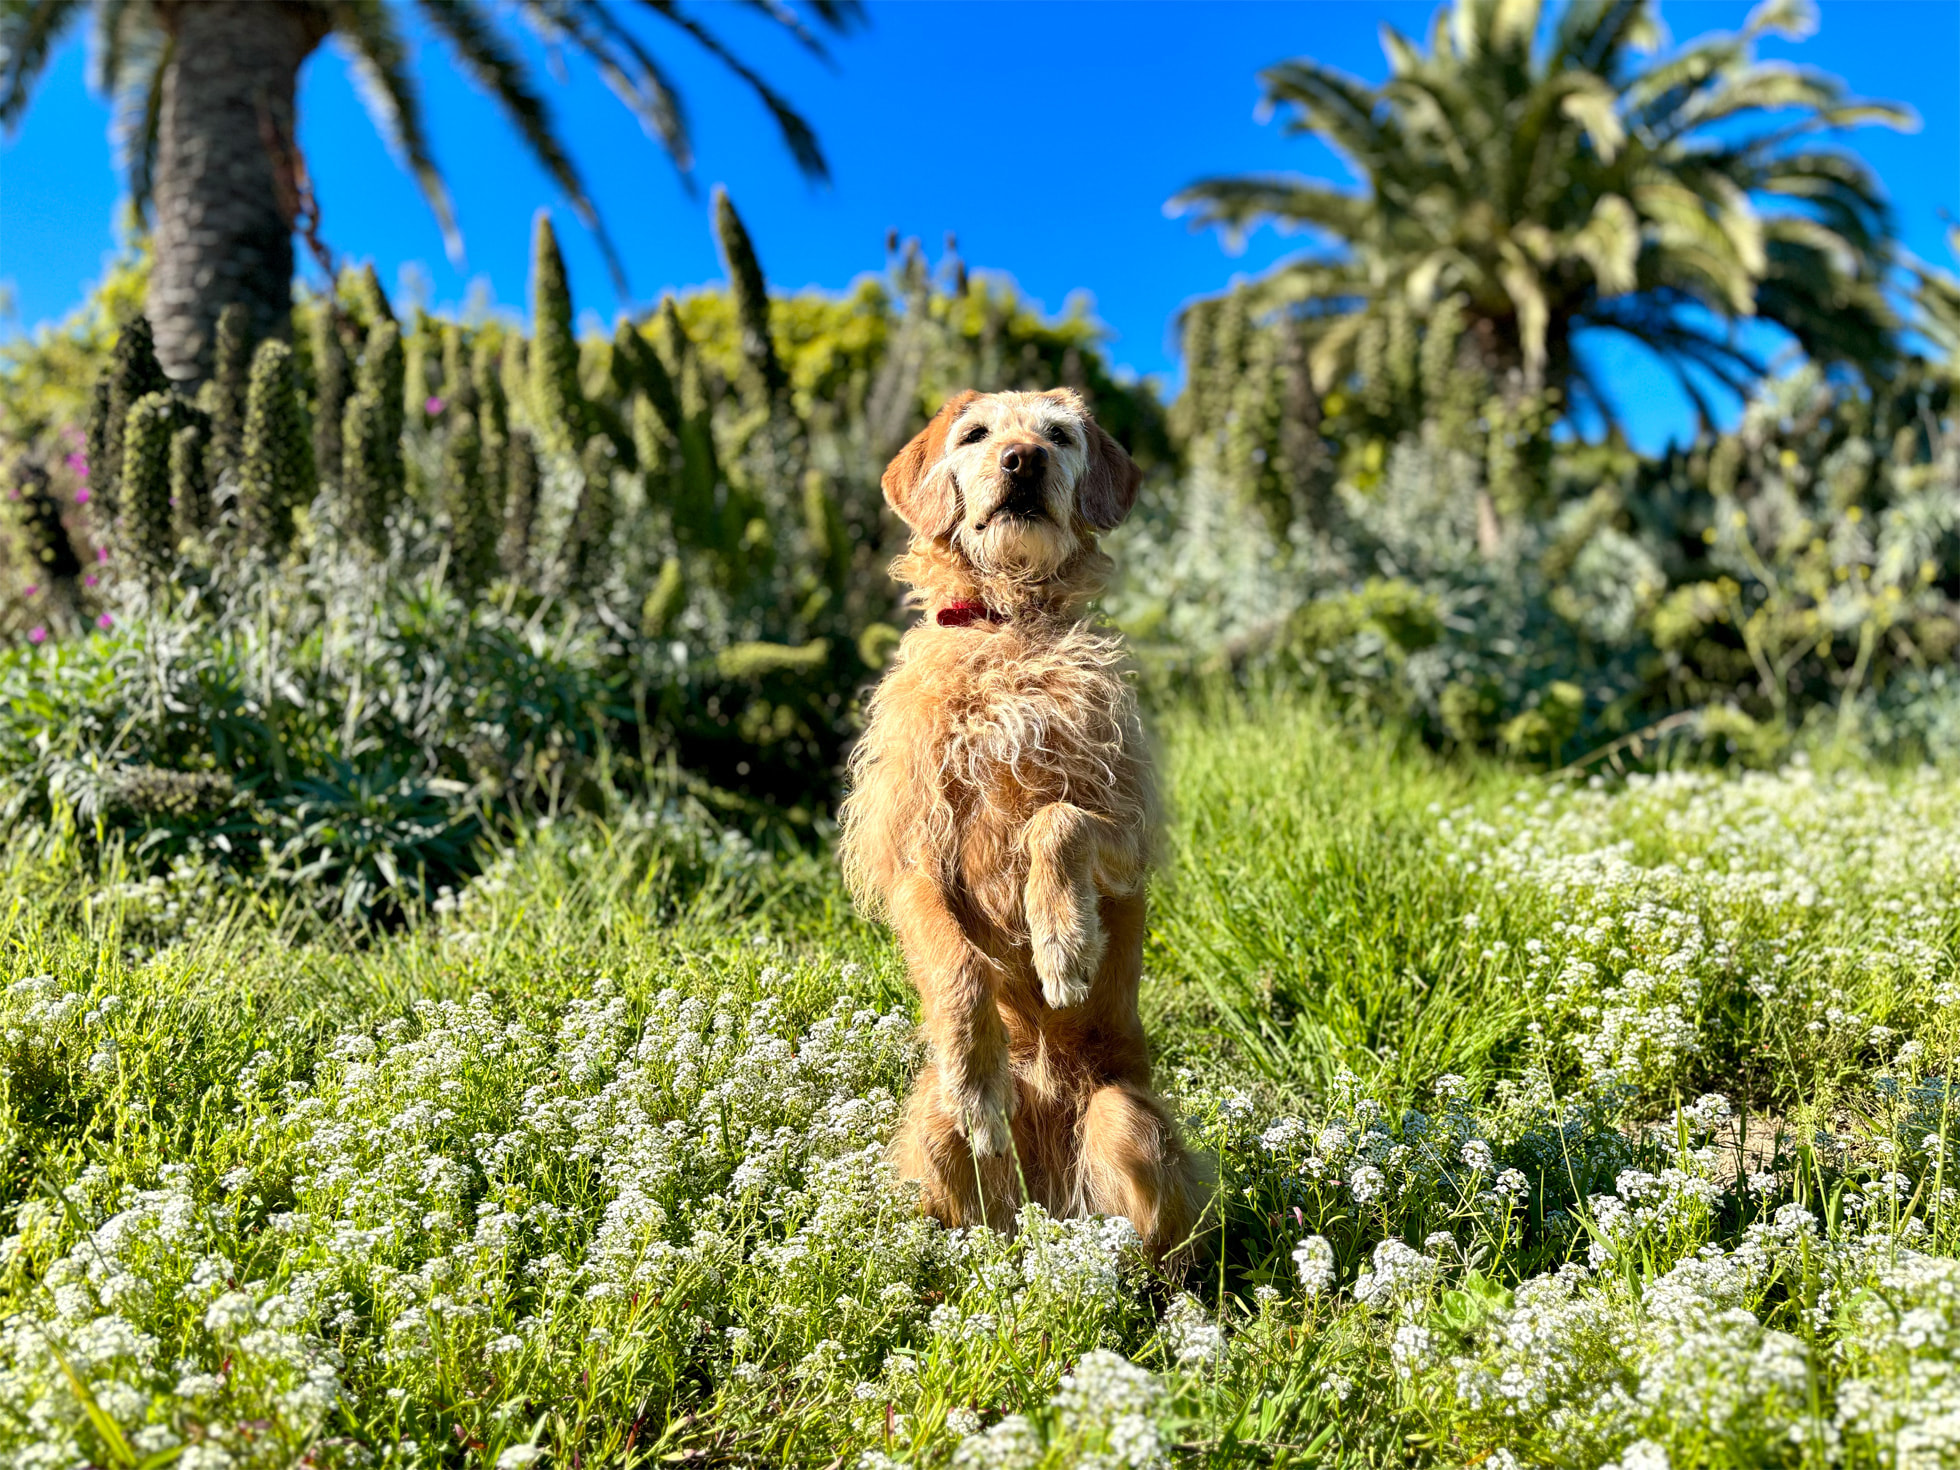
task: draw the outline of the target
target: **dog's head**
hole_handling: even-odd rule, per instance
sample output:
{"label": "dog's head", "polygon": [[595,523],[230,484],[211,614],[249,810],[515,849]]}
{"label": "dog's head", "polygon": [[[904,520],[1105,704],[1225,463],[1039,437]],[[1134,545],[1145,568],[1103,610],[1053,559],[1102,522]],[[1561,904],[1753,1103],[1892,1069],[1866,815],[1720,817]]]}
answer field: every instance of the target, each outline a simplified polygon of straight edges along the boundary
{"label": "dog's head", "polygon": [[892,460],[881,481],[887,499],[919,541],[944,543],[982,579],[1038,584],[1052,579],[1094,546],[1095,534],[1117,526],[1134,505],[1141,473],[1125,451],[1093,420],[1079,395],[1068,388],[1041,392],[959,393],[949,400],[928,425]]}

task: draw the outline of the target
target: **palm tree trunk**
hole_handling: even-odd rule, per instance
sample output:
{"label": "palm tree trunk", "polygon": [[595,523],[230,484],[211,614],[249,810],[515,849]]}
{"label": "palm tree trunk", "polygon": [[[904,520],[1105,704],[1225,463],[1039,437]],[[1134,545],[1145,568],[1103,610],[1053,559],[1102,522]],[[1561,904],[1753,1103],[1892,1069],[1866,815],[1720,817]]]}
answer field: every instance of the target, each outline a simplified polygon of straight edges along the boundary
{"label": "palm tree trunk", "polygon": [[154,261],[147,304],[160,362],[174,381],[191,382],[209,375],[217,315],[235,301],[246,308],[251,339],[290,335],[293,227],[298,207],[295,134],[297,72],[327,33],[327,18],[318,5],[283,0],[166,0],[157,7],[173,48],[163,83],[155,188]]}

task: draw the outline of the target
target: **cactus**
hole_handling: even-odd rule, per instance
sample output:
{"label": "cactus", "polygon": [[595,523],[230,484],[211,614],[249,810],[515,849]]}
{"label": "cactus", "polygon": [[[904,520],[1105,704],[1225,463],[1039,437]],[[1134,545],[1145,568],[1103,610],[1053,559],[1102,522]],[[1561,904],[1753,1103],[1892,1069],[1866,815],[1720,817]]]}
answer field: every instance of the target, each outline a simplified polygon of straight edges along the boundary
{"label": "cactus", "polygon": [[513,331],[504,340],[496,371],[510,422],[528,424],[529,383],[528,370],[528,344],[525,338]]}
{"label": "cactus", "polygon": [[588,441],[580,458],[582,489],[566,539],[564,552],[566,588],[588,591],[603,582],[609,570],[607,556],[617,511],[611,478],[617,460],[612,445],[604,436],[595,436]]}
{"label": "cactus", "polygon": [[114,485],[118,468],[111,460],[111,428],[114,370],[106,366],[97,376],[91,388],[90,406],[85,427],[85,462],[92,495],[105,515],[113,513]]}
{"label": "cactus", "polygon": [[495,340],[488,334],[481,334],[473,343],[469,371],[470,385],[481,443],[481,472],[485,502],[491,513],[493,543],[500,539],[505,519],[508,481],[509,435],[508,407],[503,390]]}
{"label": "cactus", "polygon": [[616,329],[613,347],[613,375],[625,393],[643,395],[665,431],[677,437],[680,421],[679,395],[672,376],[658,354],[629,321],[622,319]]}
{"label": "cactus", "polygon": [[749,236],[726,190],[717,186],[714,195],[714,225],[718,245],[728,276],[738,324],[740,349],[744,365],[745,389],[762,403],[775,404],[787,394],[788,378],[777,355],[772,337],[766,281]]}
{"label": "cactus", "polygon": [[399,455],[399,441],[406,427],[405,408],[405,358],[400,327],[392,321],[382,323],[368,338],[362,364],[362,382],[379,396],[386,419],[387,436]]}
{"label": "cactus", "polygon": [[349,298],[365,332],[371,336],[375,329],[385,323],[392,323],[396,320],[387,296],[381,285],[374,264],[370,261],[357,273],[342,273],[342,289]]}
{"label": "cactus", "polygon": [[803,476],[803,515],[805,540],[822,580],[834,594],[842,595],[849,581],[852,549],[842,516],[827,478],[819,471],[812,469]]}
{"label": "cactus", "polygon": [[449,409],[446,415],[447,434],[443,454],[443,491],[449,515],[452,569],[459,586],[472,591],[484,586],[496,570],[498,536],[502,527],[485,491],[482,469],[483,447],[475,414],[460,406]]}
{"label": "cactus", "polygon": [[124,323],[103,381],[99,382],[92,399],[92,412],[87,434],[92,494],[105,521],[113,522],[118,515],[126,418],[136,401],[149,394],[168,390],[169,383],[156,357],[150,325],[139,313]]}
{"label": "cactus", "polygon": [[647,594],[642,604],[641,635],[650,639],[664,636],[686,603],[686,588],[681,563],[677,557],[668,557],[664,562],[654,585]]}
{"label": "cactus", "polygon": [[469,340],[460,326],[446,323],[440,326],[441,357],[440,390],[446,409],[459,407],[474,415],[478,410],[478,399]]}
{"label": "cactus", "polygon": [[514,580],[523,579],[529,567],[531,531],[538,493],[539,469],[534,443],[528,431],[514,428],[510,433],[505,458],[505,495],[503,524],[499,544],[499,561],[505,573]]}
{"label": "cactus", "polygon": [[171,499],[171,456],[173,436],[180,425],[175,395],[166,391],[146,394],[131,407],[124,426],[121,481],[120,540],[127,555],[154,582],[166,576],[176,554]]}
{"label": "cactus", "polygon": [[757,679],[776,673],[813,673],[828,666],[829,640],[818,638],[801,645],[788,645],[763,641],[737,642],[721,650],[716,661],[718,671],[725,677],[737,679]]}
{"label": "cactus", "polygon": [[[390,487],[390,470],[385,445],[385,412],[379,396],[364,388],[351,396],[344,411],[343,426],[342,496],[346,529],[376,556],[387,551],[387,519],[394,502]],[[399,462],[398,444],[393,458]]]}
{"label": "cactus", "polygon": [[426,428],[434,416],[428,406],[433,402],[440,402],[444,380],[439,359],[435,354],[442,350],[440,339],[445,331],[419,307],[414,312],[413,328],[404,336],[403,422]]}
{"label": "cactus", "polygon": [[170,444],[169,483],[174,516],[174,533],[178,543],[201,536],[209,530],[213,520],[207,457],[209,437],[209,417],[185,404]]}
{"label": "cactus", "polygon": [[343,456],[343,419],[351,387],[349,363],[341,335],[340,311],[331,295],[322,302],[314,318],[314,350],[316,389],[313,415],[314,459],[322,479],[338,490]]}
{"label": "cactus", "polygon": [[295,510],[309,502],[315,490],[315,471],[294,376],[291,347],[275,338],[261,343],[253,356],[238,477],[242,530],[247,544],[275,558],[283,555],[292,540]]}
{"label": "cactus", "polygon": [[217,326],[213,374],[200,393],[201,404],[211,419],[210,468],[214,476],[241,473],[246,415],[248,411],[249,376],[253,362],[246,307],[233,302],[221,311]]}
{"label": "cactus", "polygon": [[15,480],[16,522],[26,556],[37,579],[46,581],[51,607],[66,617],[72,617],[79,599],[77,584],[84,567],[61,516],[60,506],[50,489],[49,476],[43,467],[22,455],[17,460],[11,476]]}
{"label": "cactus", "polygon": [[341,492],[347,524],[358,540],[379,556],[387,551],[387,526],[402,497],[406,477],[400,444],[403,366],[399,330],[392,321],[384,321],[370,332],[356,379],[356,388],[343,414]]}
{"label": "cactus", "polygon": [[547,212],[541,210],[536,217],[531,285],[534,335],[529,354],[529,406],[534,428],[547,447],[561,453],[580,454],[590,434],[587,406],[578,381],[579,350],[573,331],[573,310],[563,260]]}
{"label": "cactus", "polygon": [[671,296],[663,303],[662,326],[677,359],[680,472],[674,509],[676,535],[696,545],[713,546],[724,543],[715,495],[721,478],[712,430],[713,406],[700,360],[681,322]]}

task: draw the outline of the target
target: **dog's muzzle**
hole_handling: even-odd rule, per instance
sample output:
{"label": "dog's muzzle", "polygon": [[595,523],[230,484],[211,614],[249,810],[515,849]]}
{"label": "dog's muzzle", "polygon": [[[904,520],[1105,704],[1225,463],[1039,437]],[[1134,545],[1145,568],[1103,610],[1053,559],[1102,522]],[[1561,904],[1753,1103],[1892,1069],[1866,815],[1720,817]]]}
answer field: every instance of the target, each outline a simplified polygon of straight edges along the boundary
{"label": "dog's muzzle", "polygon": [[1036,444],[1011,444],[1000,452],[1000,467],[1007,486],[1005,495],[981,523],[982,530],[998,516],[1026,520],[1044,519],[1047,513],[1043,494],[1048,458],[1046,448]]}

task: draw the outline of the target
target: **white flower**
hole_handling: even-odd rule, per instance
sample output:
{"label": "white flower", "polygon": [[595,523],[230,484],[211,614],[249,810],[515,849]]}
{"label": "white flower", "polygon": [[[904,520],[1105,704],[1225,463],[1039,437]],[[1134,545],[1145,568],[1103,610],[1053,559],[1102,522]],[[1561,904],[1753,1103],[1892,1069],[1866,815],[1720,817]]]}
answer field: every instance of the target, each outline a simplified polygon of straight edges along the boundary
{"label": "white flower", "polygon": [[249,1326],[256,1320],[256,1310],[250,1297],[243,1293],[233,1291],[220,1296],[207,1308],[203,1320],[206,1330],[218,1334]]}
{"label": "white flower", "polygon": [[1209,1316],[1200,1302],[1188,1293],[1183,1293],[1172,1302],[1163,1320],[1163,1331],[1178,1362],[1188,1367],[1221,1361],[1226,1353],[1227,1345],[1223,1331]]}
{"label": "white flower", "polygon": [[1033,1470],[1042,1460],[1044,1448],[1040,1435],[1030,1420],[1021,1415],[1008,1415],[983,1434],[969,1433],[955,1449],[952,1462],[956,1470]]}
{"label": "white flower", "polygon": [[1349,1188],[1355,1202],[1362,1205],[1369,1204],[1380,1196],[1385,1180],[1381,1170],[1369,1164],[1357,1164],[1349,1172]]}
{"label": "white flower", "polygon": [[1475,1175],[1490,1172],[1494,1167],[1494,1156],[1489,1144],[1483,1139],[1473,1138],[1463,1144],[1460,1151],[1460,1159]]}
{"label": "white flower", "polygon": [[1430,1329],[1415,1323],[1403,1323],[1396,1331],[1390,1350],[1398,1377],[1406,1381],[1431,1361],[1433,1340]]}
{"label": "white flower", "polygon": [[531,1444],[518,1444],[506,1448],[500,1453],[496,1462],[496,1470],[527,1470],[546,1454],[541,1447]]}
{"label": "white flower", "polygon": [[1633,1442],[1622,1451],[1618,1459],[1602,1466],[1600,1470],[1671,1470],[1671,1462],[1667,1452],[1662,1446],[1644,1438]]}
{"label": "white flower", "polygon": [[1326,1295],[1333,1288],[1335,1277],[1335,1255],[1331,1244],[1323,1237],[1316,1234],[1301,1240],[1292,1253],[1302,1284],[1310,1298]]}

